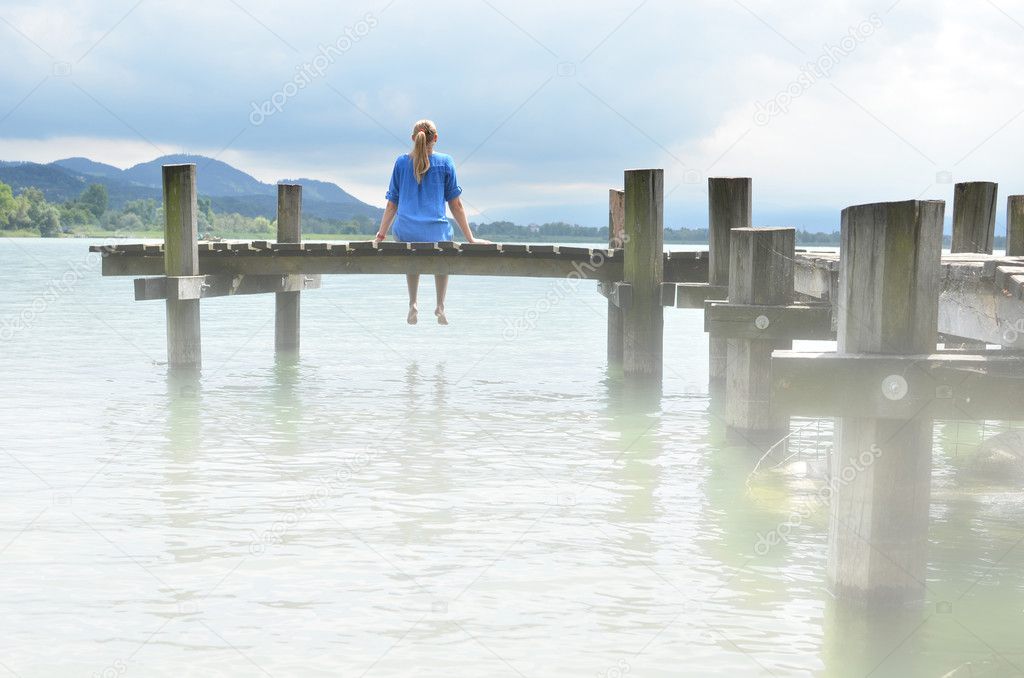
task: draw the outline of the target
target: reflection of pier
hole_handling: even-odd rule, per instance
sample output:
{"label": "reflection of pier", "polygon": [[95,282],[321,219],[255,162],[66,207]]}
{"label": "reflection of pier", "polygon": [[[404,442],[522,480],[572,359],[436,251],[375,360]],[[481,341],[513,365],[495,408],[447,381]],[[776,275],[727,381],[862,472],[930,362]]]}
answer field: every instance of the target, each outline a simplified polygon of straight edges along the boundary
{"label": "reflection of pier", "polygon": [[[663,252],[663,187],[661,170],[627,170],[624,191],[611,191],[609,248],[519,244],[300,242],[300,187],[279,187],[278,242],[200,243],[196,234],[195,166],[165,166],[165,244],[102,246],[104,276],[160,276],[135,280],[136,299],[165,299],[169,363],[175,367],[200,367],[199,303],[208,297],[258,293],[277,294],[277,348],[283,352],[298,350],[300,292],[318,287],[321,275],[410,273],[595,279],[609,301],[608,360],[632,382],[661,384],[664,307],[702,308],[710,338],[711,377],[726,391],[725,423],[746,434],[786,435],[790,415],[838,417],[837,440],[831,466],[830,576],[837,592],[853,598],[900,600],[920,594],[924,578],[933,420],[1019,419],[1024,393],[1024,259],[1024,197],[1010,197],[1008,213],[1008,255],[992,255],[996,192],[994,183],[957,185],[953,241],[957,253],[942,256],[944,202],[912,201],[857,206],[843,210],[841,253],[797,251],[793,228],[752,228],[750,179],[709,180],[710,252]],[[838,352],[793,352],[793,340],[836,339]]]}

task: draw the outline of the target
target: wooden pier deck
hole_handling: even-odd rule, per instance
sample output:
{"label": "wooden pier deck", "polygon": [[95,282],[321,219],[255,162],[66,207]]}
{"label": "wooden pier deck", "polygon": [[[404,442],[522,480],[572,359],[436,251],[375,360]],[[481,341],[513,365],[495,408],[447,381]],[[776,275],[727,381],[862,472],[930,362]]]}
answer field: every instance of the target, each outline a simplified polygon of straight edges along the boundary
{"label": "wooden pier deck", "polygon": [[[198,242],[199,275],[375,274],[409,273],[530,277],[565,277],[573,275],[600,281],[623,280],[623,254],[621,249],[552,245],[503,243],[497,244],[375,242],[370,241],[278,243],[263,241]],[[102,273],[107,276],[164,275],[164,244],[93,245],[89,250],[103,254]],[[707,280],[708,252],[665,252],[664,257],[665,280],[671,282],[696,282]]]}

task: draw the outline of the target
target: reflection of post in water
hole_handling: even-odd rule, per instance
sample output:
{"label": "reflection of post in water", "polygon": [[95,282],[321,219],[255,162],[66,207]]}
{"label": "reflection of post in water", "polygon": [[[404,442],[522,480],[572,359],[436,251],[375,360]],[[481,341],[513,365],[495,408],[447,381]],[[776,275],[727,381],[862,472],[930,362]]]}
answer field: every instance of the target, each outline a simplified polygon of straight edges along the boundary
{"label": "reflection of post in water", "polygon": [[172,459],[177,462],[191,461],[198,455],[201,437],[201,413],[202,405],[201,380],[198,371],[175,369],[167,369],[167,400],[165,430],[168,450]]}
{"label": "reflection of post in water", "polygon": [[[164,468],[164,482],[159,485],[158,493],[165,505],[164,515],[170,535],[179,535],[190,529],[205,518],[196,499],[199,492],[195,488],[201,484],[201,480],[197,478],[196,461],[199,457],[202,443],[201,422],[203,402],[199,372],[170,368],[167,373],[167,398],[165,412],[164,432],[167,452]],[[178,561],[194,560],[198,548],[185,540],[168,537],[165,551]]]}
{"label": "reflection of post in water", "polygon": [[900,606],[872,608],[842,600],[827,600],[823,624],[822,662],[825,668],[823,675],[860,677],[869,676],[887,676],[942,675],[945,671],[923,672],[921,646],[929,631],[922,629],[921,609],[914,607],[905,608]]}
{"label": "reflection of post in water", "polygon": [[300,380],[300,364],[297,353],[293,351],[279,351],[275,356],[273,371],[273,418],[278,438],[281,442],[281,452],[291,454],[299,452],[301,445],[301,431],[302,405],[297,387]]}
{"label": "reflection of post in water", "polygon": [[[447,364],[440,360],[434,366],[433,375],[425,374],[419,363],[413,360],[405,369],[405,405],[392,412],[385,419],[388,428],[380,430],[380,441],[371,454],[384,456],[398,468],[388,472],[393,479],[394,492],[414,497],[419,495],[444,496],[453,490],[449,472],[452,464],[448,453],[453,444],[447,425],[448,392]],[[454,519],[451,512],[442,507],[427,511],[427,506],[436,506],[435,502],[423,503],[415,519],[399,521],[398,528],[406,543],[429,543],[433,532],[444,532]],[[460,450],[455,453],[461,456],[472,453]],[[470,446],[473,441],[467,440],[462,443]]]}
{"label": "reflection of post in water", "polygon": [[[613,485],[624,489],[618,493],[621,499],[609,509],[614,514],[609,523],[652,523],[660,513],[656,504],[655,492],[659,484],[658,464],[663,448],[658,436],[662,417],[660,384],[650,381],[628,381],[608,379],[607,417],[609,428],[620,437],[609,453],[615,462],[601,467],[608,469],[602,472],[613,474]],[[648,531],[631,529],[629,541],[620,545],[624,548],[645,552],[650,550]]]}

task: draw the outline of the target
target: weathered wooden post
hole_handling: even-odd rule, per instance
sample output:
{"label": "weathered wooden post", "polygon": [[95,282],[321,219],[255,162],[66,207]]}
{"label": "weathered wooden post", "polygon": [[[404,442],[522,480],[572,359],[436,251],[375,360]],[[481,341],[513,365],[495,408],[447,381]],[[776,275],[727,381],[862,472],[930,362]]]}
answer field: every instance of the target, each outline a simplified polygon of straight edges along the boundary
{"label": "weathered wooden post", "polygon": [[1006,244],[1006,256],[1024,256],[1024,195],[1014,195],[1008,197],[1007,209]]}
{"label": "weathered wooden post", "polygon": [[[199,275],[196,173],[195,164],[164,165],[162,171],[165,218],[164,241],[164,267],[166,277],[190,277]],[[171,368],[199,369],[201,364],[200,299],[166,299],[167,345],[168,363]]]}
{"label": "weathered wooden post", "polygon": [[663,219],[663,169],[637,169],[625,171],[624,228],[624,283],[632,289],[631,302],[623,309],[623,369],[627,377],[650,379],[661,383],[663,364],[663,311],[661,285],[663,281],[664,254],[663,249],[664,230]]}
{"label": "weathered wooden post", "polygon": [[968,182],[955,184],[954,197],[952,235],[951,253],[992,253],[993,249],[998,185],[992,182]]}
{"label": "weathered wooden post", "polygon": [[[872,602],[899,602],[923,594],[925,576],[933,422],[924,416],[908,420],[841,417],[838,421],[830,482],[831,500],[828,571],[834,591],[840,596]],[[944,203],[940,201],[907,201],[849,207],[842,212],[839,296],[838,301],[838,354],[933,354],[937,327]],[[877,387],[885,400],[896,402],[907,396],[907,380],[899,373],[883,377]]]}
{"label": "weathered wooden post", "polygon": [[[729,303],[762,306],[786,306],[794,300],[795,228],[736,228],[731,231],[729,274]],[[784,434],[788,429],[788,416],[771,414],[771,383],[770,358],[775,349],[792,349],[792,341],[787,339],[729,338],[724,340],[727,344],[726,423],[731,428],[742,432]],[[766,314],[754,319],[750,337],[769,329],[770,321]]]}
{"label": "weathered wooden post", "polygon": [[[275,348],[278,353],[298,353],[300,343],[300,291],[295,291],[276,292],[275,313]],[[301,185],[278,184],[277,241],[281,243],[299,243],[301,239],[301,201],[302,189]]]}
{"label": "weathered wooden post", "polygon": [[[734,228],[750,228],[752,224],[752,178],[708,178],[709,209],[709,264],[708,283],[712,286],[729,286],[730,246],[730,234]],[[723,385],[726,379],[727,343],[725,339],[710,334],[709,339],[709,380],[712,385]]]}
{"label": "weathered wooden post", "polygon": [[[623,361],[623,312],[613,300],[609,298],[608,303],[607,328],[607,357],[609,365],[621,366]],[[624,210],[624,191],[613,189],[609,190],[609,248],[622,249],[625,241],[624,224],[625,217]]]}

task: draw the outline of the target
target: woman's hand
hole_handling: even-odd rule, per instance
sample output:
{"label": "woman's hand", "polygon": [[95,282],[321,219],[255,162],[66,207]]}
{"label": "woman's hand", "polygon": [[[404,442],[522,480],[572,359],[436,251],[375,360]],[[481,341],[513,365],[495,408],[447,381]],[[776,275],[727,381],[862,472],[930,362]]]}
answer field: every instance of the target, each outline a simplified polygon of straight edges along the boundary
{"label": "woman's hand", "polygon": [[468,243],[473,244],[483,244],[487,245],[489,244],[493,244],[490,240],[482,239],[473,237],[469,237]]}
{"label": "woman's hand", "polygon": [[386,234],[379,232],[375,235],[374,240],[376,242],[380,242],[386,239]]}

